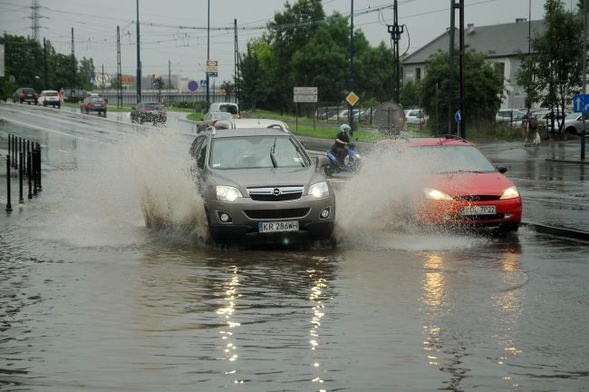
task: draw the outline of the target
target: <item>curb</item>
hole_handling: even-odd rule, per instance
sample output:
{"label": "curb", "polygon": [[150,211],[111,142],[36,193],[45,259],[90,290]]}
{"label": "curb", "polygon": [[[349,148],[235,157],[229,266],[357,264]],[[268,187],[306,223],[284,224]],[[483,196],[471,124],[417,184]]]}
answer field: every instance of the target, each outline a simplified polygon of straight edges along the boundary
{"label": "curb", "polygon": [[587,241],[589,241],[589,232],[561,227],[552,226],[544,224],[533,223],[529,222],[525,222],[521,221],[522,226],[530,227],[535,231],[539,233],[548,234],[557,236],[562,237],[572,238]]}

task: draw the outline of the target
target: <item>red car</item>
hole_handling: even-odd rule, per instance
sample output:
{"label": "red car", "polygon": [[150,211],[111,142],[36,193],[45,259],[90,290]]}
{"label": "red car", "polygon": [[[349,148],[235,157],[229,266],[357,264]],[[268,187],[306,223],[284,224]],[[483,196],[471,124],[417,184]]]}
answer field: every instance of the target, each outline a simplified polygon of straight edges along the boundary
{"label": "red car", "polygon": [[100,117],[101,113],[105,118],[107,115],[107,103],[105,99],[99,96],[87,96],[81,103],[80,108],[81,112],[88,114],[91,112],[96,112]]}
{"label": "red car", "polygon": [[505,233],[518,231],[522,215],[522,199],[513,182],[504,175],[506,167],[494,165],[473,143],[458,137],[450,135],[430,138],[398,139],[389,139],[379,142],[378,146],[399,154],[405,154],[402,159],[406,159],[423,169],[424,173],[420,194],[414,196],[407,206],[412,219],[421,224],[449,226],[463,228],[489,228]]}

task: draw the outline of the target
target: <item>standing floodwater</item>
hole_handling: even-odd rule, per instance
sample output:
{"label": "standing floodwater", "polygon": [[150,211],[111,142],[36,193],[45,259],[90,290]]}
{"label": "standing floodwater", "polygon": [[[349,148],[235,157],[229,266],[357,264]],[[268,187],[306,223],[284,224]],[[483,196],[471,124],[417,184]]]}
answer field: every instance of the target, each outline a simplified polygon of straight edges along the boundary
{"label": "standing floodwater", "polygon": [[[337,248],[302,251],[250,250],[216,250],[205,246],[202,205],[185,170],[187,150],[193,137],[170,129],[155,129],[88,119],[89,124],[46,115],[26,137],[40,137],[44,154],[43,194],[0,217],[0,390],[52,392],[89,390],[114,391],[438,391],[583,391],[589,383],[589,344],[582,333],[589,322],[587,295],[588,270],[584,245],[540,235],[524,227],[515,236],[504,238],[416,232],[377,220],[391,195],[399,195],[419,177],[399,161],[395,170],[382,173],[369,165],[364,177],[337,184],[341,240]],[[157,224],[147,229],[143,213],[147,211]],[[26,108],[31,122],[40,110]],[[377,191],[371,194],[368,187],[378,182]]]}

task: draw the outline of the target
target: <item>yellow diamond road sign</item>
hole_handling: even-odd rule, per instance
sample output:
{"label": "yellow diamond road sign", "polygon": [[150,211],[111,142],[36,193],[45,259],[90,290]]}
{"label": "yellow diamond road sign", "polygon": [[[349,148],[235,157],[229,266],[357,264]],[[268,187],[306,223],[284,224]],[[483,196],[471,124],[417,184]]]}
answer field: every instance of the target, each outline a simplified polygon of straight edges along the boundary
{"label": "yellow diamond road sign", "polygon": [[346,100],[349,104],[353,106],[358,102],[359,98],[354,92],[351,92],[347,95]]}

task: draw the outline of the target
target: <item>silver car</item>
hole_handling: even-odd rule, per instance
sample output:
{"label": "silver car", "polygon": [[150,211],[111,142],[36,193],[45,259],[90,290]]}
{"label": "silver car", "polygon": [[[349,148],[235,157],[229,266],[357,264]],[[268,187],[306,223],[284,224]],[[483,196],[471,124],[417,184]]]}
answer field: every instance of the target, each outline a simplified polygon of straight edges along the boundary
{"label": "silver car", "polygon": [[274,128],[252,128],[218,129],[210,128],[198,134],[191,146],[189,152],[194,161],[191,169],[203,200],[208,222],[210,238],[216,243],[276,244],[283,245],[307,244],[313,242],[331,242],[336,214],[334,192],[330,184],[320,172],[319,161],[312,160],[298,139],[288,131]]}
{"label": "silver car", "polygon": [[586,133],[589,126],[589,113],[570,113],[564,118],[564,123],[562,128],[565,133],[575,135],[581,135],[583,128],[584,123],[583,122],[583,116],[585,119],[585,129]]}

